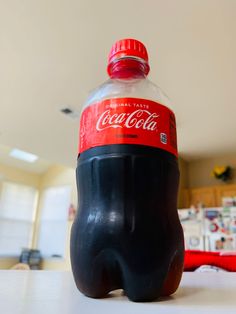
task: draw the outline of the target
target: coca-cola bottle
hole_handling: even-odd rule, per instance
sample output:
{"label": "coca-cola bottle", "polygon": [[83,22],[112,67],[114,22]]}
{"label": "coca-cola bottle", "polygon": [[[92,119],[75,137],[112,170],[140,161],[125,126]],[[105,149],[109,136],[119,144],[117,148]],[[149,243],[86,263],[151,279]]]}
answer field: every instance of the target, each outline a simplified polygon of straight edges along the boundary
{"label": "coca-cola bottle", "polygon": [[114,44],[109,55],[108,66],[109,80],[93,91],[88,98],[83,109],[80,122],[80,138],[77,173],[79,208],[72,228],[71,239],[71,260],[74,279],[79,290],[85,295],[96,298],[104,297],[112,290],[122,288],[131,301],[150,301],[164,295],[169,295],[175,292],[180,282],[183,267],[184,247],[183,234],[177,212],[177,196],[179,177],[177,153],[175,115],[167,106],[168,100],[158,87],[146,78],[149,71],[148,56],[145,46],[139,41],[132,39],[123,39]]}

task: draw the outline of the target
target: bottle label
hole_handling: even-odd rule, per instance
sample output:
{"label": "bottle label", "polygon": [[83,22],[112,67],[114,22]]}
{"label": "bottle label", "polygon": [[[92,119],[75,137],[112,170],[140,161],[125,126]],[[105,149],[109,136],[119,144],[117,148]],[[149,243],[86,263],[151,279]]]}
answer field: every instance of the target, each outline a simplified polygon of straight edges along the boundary
{"label": "bottle label", "polygon": [[82,113],[80,124],[80,136],[79,153],[93,147],[106,145],[119,144],[128,144],[143,145],[160,148],[178,156],[177,148],[176,127],[175,116],[173,112],[163,105],[156,102],[144,99],[134,98],[113,98],[94,103],[87,107]]}

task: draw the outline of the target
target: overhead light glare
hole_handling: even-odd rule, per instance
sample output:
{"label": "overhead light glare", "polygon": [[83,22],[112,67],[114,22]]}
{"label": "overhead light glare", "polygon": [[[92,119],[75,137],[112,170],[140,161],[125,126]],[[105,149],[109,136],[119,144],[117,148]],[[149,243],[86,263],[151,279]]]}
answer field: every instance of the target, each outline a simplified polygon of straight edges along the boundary
{"label": "overhead light glare", "polygon": [[21,160],[31,163],[37,162],[35,161],[38,160],[39,157],[33,154],[17,149],[12,149],[9,154],[11,157]]}

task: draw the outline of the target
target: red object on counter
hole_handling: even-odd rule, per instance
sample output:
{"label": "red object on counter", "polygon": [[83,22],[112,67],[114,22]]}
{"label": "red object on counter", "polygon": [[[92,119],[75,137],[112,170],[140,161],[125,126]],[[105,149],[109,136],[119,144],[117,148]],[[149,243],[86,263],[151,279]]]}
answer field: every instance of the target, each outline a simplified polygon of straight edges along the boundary
{"label": "red object on counter", "polygon": [[185,252],[184,271],[192,271],[199,267],[203,265],[210,265],[222,268],[228,271],[232,272],[236,272],[236,256],[234,253],[230,254],[231,253],[223,254],[219,252],[206,252],[201,251],[187,250]]}

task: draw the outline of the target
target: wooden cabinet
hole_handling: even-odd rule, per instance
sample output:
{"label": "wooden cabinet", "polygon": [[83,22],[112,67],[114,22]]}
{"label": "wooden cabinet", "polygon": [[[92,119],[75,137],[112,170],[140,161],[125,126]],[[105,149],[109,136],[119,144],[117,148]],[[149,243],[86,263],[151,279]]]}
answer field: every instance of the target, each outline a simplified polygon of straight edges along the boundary
{"label": "wooden cabinet", "polygon": [[212,207],[216,206],[216,197],[215,188],[209,187],[205,187],[207,188],[199,188],[191,189],[190,192],[190,204],[195,206],[201,204],[205,207]]}
{"label": "wooden cabinet", "polygon": [[225,197],[236,197],[236,184],[226,184],[228,185],[223,185],[199,188],[185,189],[181,191],[181,208],[187,208],[191,206],[192,205],[196,205],[194,206],[201,204],[206,207],[218,207],[222,206],[222,198]]}
{"label": "wooden cabinet", "polygon": [[189,189],[184,188],[179,190],[178,199],[178,208],[189,208],[190,206]]}
{"label": "wooden cabinet", "polygon": [[220,186],[216,187],[216,202],[220,207],[222,204],[222,198],[225,197],[236,197],[236,185],[234,184],[230,185]]}

